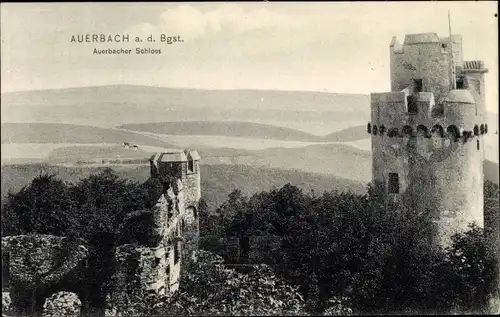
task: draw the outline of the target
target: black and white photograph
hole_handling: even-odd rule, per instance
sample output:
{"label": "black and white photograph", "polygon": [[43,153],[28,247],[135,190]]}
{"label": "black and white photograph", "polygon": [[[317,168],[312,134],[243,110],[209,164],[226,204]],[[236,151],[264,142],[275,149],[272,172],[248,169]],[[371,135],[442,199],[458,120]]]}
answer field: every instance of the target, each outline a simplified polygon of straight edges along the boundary
{"label": "black and white photograph", "polygon": [[497,1],[328,1],[324,2],[232,1],[224,2],[1,2],[1,209],[2,317],[282,316],[441,315],[500,315],[500,271],[498,9]]}

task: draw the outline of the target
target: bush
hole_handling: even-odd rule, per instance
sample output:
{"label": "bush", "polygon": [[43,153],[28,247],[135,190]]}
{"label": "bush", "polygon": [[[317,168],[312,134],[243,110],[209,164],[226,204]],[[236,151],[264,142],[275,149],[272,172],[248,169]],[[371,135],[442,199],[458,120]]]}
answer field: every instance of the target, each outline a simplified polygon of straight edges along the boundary
{"label": "bush", "polygon": [[300,315],[304,313],[304,301],[296,289],[275,276],[271,268],[266,265],[257,265],[248,273],[243,273],[225,266],[222,258],[209,252],[202,251],[196,266],[192,272],[188,273],[182,283],[178,292],[173,295],[168,304],[160,313],[180,315]]}

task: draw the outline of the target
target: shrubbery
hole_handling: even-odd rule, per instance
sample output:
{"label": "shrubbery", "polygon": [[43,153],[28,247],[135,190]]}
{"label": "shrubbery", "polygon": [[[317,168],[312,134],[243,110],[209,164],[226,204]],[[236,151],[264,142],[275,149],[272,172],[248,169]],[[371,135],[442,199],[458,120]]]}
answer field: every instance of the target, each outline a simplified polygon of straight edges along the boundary
{"label": "shrubbery", "polygon": [[[227,201],[215,211],[210,211],[202,201],[200,209],[200,232],[213,242],[224,237],[276,236],[281,238],[281,248],[260,250],[265,263],[249,274],[224,267],[219,257],[204,253],[196,268],[183,279],[180,291],[170,299],[155,300],[155,305],[144,302],[145,307],[129,308],[147,315],[147,308],[159,312],[174,312],[178,314],[301,314],[306,308],[310,313],[341,314],[423,312],[484,312],[489,298],[494,289],[497,272],[493,269],[495,261],[486,247],[483,229],[473,226],[468,232],[455,236],[451,247],[443,251],[432,249],[427,239],[435,228],[427,216],[396,206],[385,207],[379,194],[370,188],[368,195],[332,192],[319,195],[305,193],[295,186],[288,184],[279,189],[260,193],[245,198],[239,190],[230,194]],[[120,238],[120,225],[127,214],[134,211],[151,208],[159,194],[160,186],[153,179],[141,184],[120,180],[111,169],[106,170],[74,184],[67,184],[50,175],[41,175],[16,194],[9,194],[2,207],[2,232],[4,236],[31,233],[60,235],[82,238],[88,243],[90,252],[89,292],[93,305],[103,308],[107,283],[113,271],[113,251]],[[498,186],[488,183],[485,190],[485,208],[498,214]]]}
{"label": "shrubbery", "polygon": [[[217,236],[236,236],[242,240],[249,236],[276,235],[282,237],[282,244],[280,249],[261,249],[262,257],[280,275],[293,284],[299,285],[301,292],[307,300],[309,311],[313,313],[332,313],[332,298],[344,298],[355,313],[391,313],[424,312],[448,313],[453,311],[470,312],[484,312],[487,308],[488,299],[494,288],[497,277],[494,268],[495,259],[487,251],[482,229],[474,226],[467,232],[454,236],[452,245],[446,250],[433,249],[429,240],[435,229],[433,223],[426,214],[418,214],[399,206],[385,206],[382,195],[369,187],[369,194],[364,196],[347,193],[325,193],[320,196],[304,193],[298,188],[289,184],[280,189],[256,194],[248,198],[243,196],[240,191],[233,192],[228,199],[217,211],[201,219],[201,234],[212,237],[211,242]],[[498,195],[492,199],[494,184],[487,183],[486,209],[495,209],[498,215]]]}
{"label": "shrubbery", "polygon": [[75,184],[64,183],[52,175],[43,174],[33,179],[31,183],[15,194],[10,193],[2,206],[2,219],[1,223],[3,236],[31,233],[48,234],[81,238],[86,241],[90,251],[88,275],[84,277],[89,288],[85,291],[92,306],[100,310],[104,307],[106,288],[113,271],[113,263],[114,249],[117,239],[117,233],[124,216],[129,212],[139,209],[151,207],[151,191],[148,187],[150,182],[139,184],[120,179],[111,169],[106,169],[100,173],[88,177]]}

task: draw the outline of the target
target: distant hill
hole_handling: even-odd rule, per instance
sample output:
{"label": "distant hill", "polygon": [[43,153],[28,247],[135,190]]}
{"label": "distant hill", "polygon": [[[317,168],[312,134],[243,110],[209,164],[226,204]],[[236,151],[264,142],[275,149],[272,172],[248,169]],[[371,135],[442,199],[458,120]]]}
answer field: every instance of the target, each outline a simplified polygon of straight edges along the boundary
{"label": "distant hill", "polygon": [[[345,144],[337,143],[338,144],[325,143],[292,148],[278,147],[267,148],[262,150],[237,149],[224,147],[220,148],[196,147],[202,157],[204,164],[209,165],[227,164],[232,165],[244,165],[271,168],[291,169],[327,175],[364,182],[368,182],[371,178],[372,160],[370,151]],[[103,159],[113,160],[122,159],[147,159],[156,151],[174,147],[161,142],[161,147],[139,146],[139,150],[125,149],[120,144],[110,145],[103,144],[63,146],[50,151],[45,162],[52,163],[74,163],[79,161],[101,163]],[[486,178],[498,183],[498,163],[486,160],[484,170]],[[5,164],[17,163],[17,159],[4,160]],[[35,162],[40,160],[35,157]]]}
{"label": "distant hill", "polygon": [[321,141],[320,137],[304,132],[292,129],[265,124],[246,122],[224,122],[202,121],[188,121],[184,122],[156,122],[136,124],[127,124],[119,126],[119,128],[128,130],[160,134],[183,135],[215,135],[237,137],[241,137],[282,140],[289,141],[301,141],[308,142]]}
{"label": "distant hill", "polygon": [[53,149],[48,156],[48,162],[60,162],[81,160],[82,161],[96,159],[147,159],[153,155],[156,151],[143,150],[141,147],[136,150],[129,148],[125,148],[121,145],[94,146],[84,145],[82,146],[70,146]]}
{"label": "distant hill", "polygon": [[131,144],[165,147],[176,147],[163,141],[150,137],[129,131],[116,130],[89,126],[55,123],[1,123],[1,144],[18,143],[80,143],[85,144],[112,143],[121,144],[128,141]]}
{"label": "distant hill", "polygon": [[[364,182],[368,182],[371,178],[371,153],[345,144],[316,144],[297,148],[287,148],[277,147],[260,150],[246,150],[226,148],[197,148],[205,165],[217,165],[222,164],[255,166],[259,167],[289,169],[335,176],[336,177]],[[138,151],[134,153],[122,149],[118,146],[74,146],[70,147],[63,147],[52,151],[48,157],[50,162],[59,162],[64,161],[73,162],[89,160],[94,160],[97,164],[103,158],[126,158],[140,157],[147,158],[155,151]]]}
{"label": "distant hill", "polygon": [[499,167],[499,163],[494,162],[487,160],[485,160],[483,164],[483,168],[485,180],[489,180],[497,184],[499,184],[499,174],[500,170]]}
{"label": "distant hill", "polygon": [[[244,193],[249,195],[258,192],[280,187],[289,182],[302,188],[307,191],[312,190],[318,193],[334,190],[343,191],[350,191],[362,194],[367,190],[364,183],[328,176],[291,170],[277,169],[239,165],[217,165],[201,166],[202,193],[203,197],[211,207],[218,206],[226,200],[229,193],[235,189],[241,189]],[[1,181],[2,199],[6,196],[8,191],[16,192],[29,183],[33,178],[41,173],[53,173],[63,180],[73,182],[97,172],[103,168],[87,167],[73,167],[55,166],[44,164],[30,164],[26,165],[10,165],[2,166]],[[121,177],[140,182],[145,181],[149,176],[150,170],[148,165],[141,166],[122,166],[114,168]]]}
{"label": "distant hill", "polygon": [[361,140],[367,138],[368,136],[366,125],[355,126],[351,127],[335,132],[329,134],[320,138],[318,138],[322,141],[329,142],[345,142]]}
{"label": "distant hill", "polygon": [[153,87],[126,85],[89,87],[4,93],[1,97],[2,122],[56,122],[109,127],[130,123],[177,121],[248,121],[264,123],[281,122],[283,126],[288,126],[287,122],[298,122],[299,125],[318,122],[322,124],[359,120],[366,121],[369,116],[369,95],[361,95],[295,91],[249,90],[209,90]]}
{"label": "distant hill", "polygon": [[[37,105],[54,106],[68,106],[84,102],[89,103],[106,103],[110,102],[126,104],[160,104],[164,106],[176,106],[206,108],[222,108],[245,109],[262,109],[266,110],[273,109],[300,110],[307,109],[317,111],[321,110],[326,111],[331,110],[357,112],[356,106],[365,105],[369,102],[369,95],[299,91],[257,90],[248,89],[228,90],[216,90],[177,88],[157,87],[134,85],[110,85],[104,86],[80,87],[61,89],[38,90],[2,93],[2,102],[9,106]],[[370,109],[362,109],[367,113]]]}
{"label": "distant hill", "polygon": [[[74,162],[78,160],[89,160],[103,158],[111,159],[118,158],[144,158],[146,159],[152,156],[156,151],[148,149],[143,149],[141,148],[137,150],[127,149],[120,145],[99,146],[87,145],[82,145],[80,146],[67,146],[58,148],[51,151],[46,160],[45,163],[55,163]],[[203,159],[231,157],[240,157],[251,156],[255,154],[253,151],[229,148],[197,148],[197,150]]]}
{"label": "distant hill", "polygon": [[322,144],[320,145],[312,145],[300,148],[272,148],[256,151],[255,157],[249,160],[254,160],[255,164],[271,167],[277,167],[295,169],[310,172],[326,174],[344,178],[351,179],[363,182],[368,182],[371,178],[371,153],[350,146],[338,144]]}

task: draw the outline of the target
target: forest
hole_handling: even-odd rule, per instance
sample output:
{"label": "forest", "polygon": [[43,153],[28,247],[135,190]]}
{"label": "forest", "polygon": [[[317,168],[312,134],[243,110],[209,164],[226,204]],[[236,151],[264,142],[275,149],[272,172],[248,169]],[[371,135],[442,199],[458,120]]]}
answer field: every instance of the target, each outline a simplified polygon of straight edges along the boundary
{"label": "forest", "polygon": [[[424,214],[417,214],[401,206],[384,204],[383,195],[368,185],[368,194],[362,195],[349,192],[306,192],[290,183],[279,188],[260,192],[247,197],[239,190],[234,190],[218,208],[210,208],[202,200],[200,208],[201,255],[198,263],[185,274],[178,292],[169,297],[144,297],[142,306],[128,308],[123,314],[132,316],[171,315],[305,315],[393,314],[410,313],[488,313],[488,301],[498,290],[495,283],[498,279],[495,259],[486,241],[488,231],[472,224],[468,231],[454,236],[452,245],[445,249],[433,248],[428,238],[435,229],[433,221]],[[85,240],[90,250],[88,284],[92,304],[103,313],[113,269],[113,253],[119,239],[119,225],[128,213],[152,207],[158,197],[152,181],[141,183],[122,179],[110,168],[72,183],[65,182],[50,174],[41,174],[16,193],[9,193],[2,203],[1,218],[2,236],[36,233],[71,237]],[[232,237],[247,242],[249,237],[272,237],[278,247],[261,247],[258,251],[259,263],[250,263],[246,243],[241,243],[241,256],[236,259],[227,256],[219,242]],[[499,216],[499,186],[487,181],[485,185],[485,211]],[[258,264],[250,271],[236,270],[235,265]]]}

